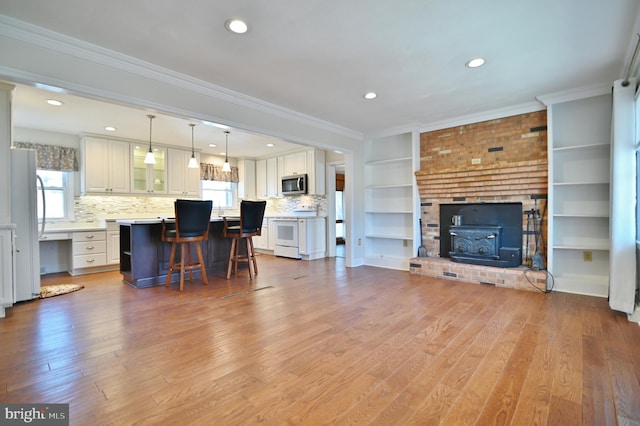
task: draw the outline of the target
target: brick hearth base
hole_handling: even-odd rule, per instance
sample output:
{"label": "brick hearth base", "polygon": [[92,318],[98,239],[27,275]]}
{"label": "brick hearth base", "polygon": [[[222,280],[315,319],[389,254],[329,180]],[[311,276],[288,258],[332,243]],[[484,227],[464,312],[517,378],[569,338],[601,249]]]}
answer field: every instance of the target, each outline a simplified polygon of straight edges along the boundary
{"label": "brick hearth base", "polygon": [[434,257],[416,257],[410,259],[410,273],[420,275],[465,282],[484,284],[523,290],[537,291],[532,285],[543,291],[546,287],[546,272],[529,270],[529,268],[522,266],[514,268],[500,268],[459,263],[454,262],[449,259]]}

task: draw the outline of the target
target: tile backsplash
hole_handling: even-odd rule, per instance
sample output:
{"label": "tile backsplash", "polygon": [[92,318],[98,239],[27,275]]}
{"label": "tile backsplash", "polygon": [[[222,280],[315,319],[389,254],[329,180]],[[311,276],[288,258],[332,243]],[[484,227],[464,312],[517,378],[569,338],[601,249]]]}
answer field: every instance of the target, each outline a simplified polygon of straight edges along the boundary
{"label": "tile backsplash", "polygon": [[[108,196],[97,195],[76,197],[74,201],[74,221],[88,221],[98,219],[112,219],[169,217],[173,217],[173,204],[176,198],[168,197],[138,196]],[[266,215],[271,216],[294,214],[294,209],[304,206],[316,206],[319,215],[326,216],[327,212],[327,205],[326,196],[303,195],[267,199],[267,206]],[[223,214],[239,214],[238,209],[225,210]],[[217,210],[214,205],[214,216]]]}

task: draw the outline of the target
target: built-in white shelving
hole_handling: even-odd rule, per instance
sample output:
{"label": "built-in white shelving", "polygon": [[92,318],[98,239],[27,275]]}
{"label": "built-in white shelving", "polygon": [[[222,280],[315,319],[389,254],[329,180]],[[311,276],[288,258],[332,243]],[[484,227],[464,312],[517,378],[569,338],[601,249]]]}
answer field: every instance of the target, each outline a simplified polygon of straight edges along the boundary
{"label": "built-in white shelving", "polygon": [[609,267],[610,161],[611,97],[608,93],[598,96],[550,104],[548,108],[549,140],[549,170],[548,267],[554,278],[554,290],[607,297],[609,284]]}
{"label": "built-in white shelving", "polygon": [[365,156],[365,263],[370,265],[405,270],[409,270],[409,259],[415,256],[416,247],[417,211],[418,199],[414,176],[418,142],[416,134],[409,133],[371,140],[366,143]]}

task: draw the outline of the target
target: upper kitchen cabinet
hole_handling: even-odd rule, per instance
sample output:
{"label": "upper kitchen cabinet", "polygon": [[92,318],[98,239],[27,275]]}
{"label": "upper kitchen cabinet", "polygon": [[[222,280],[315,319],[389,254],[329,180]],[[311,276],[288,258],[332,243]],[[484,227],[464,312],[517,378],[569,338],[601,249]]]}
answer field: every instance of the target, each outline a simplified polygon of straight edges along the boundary
{"label": "upper kitchen cabinet", "polygon": [[167,194],[167,149],[163,148],[154,148],[155,164],[145,164],[144,159],[149,147],[139,144],[134,143],[130,144],[132,164],[131,193]]}
{"label": "upper kitchen cabinet", "polygon": [[129,143],[91,137],[84,137],[81,145],[82,151],[82,160],[81,170],[82,180],[82,193],[130,193],[130,158]]}
{"label": "upper kitchen cabinet", "polygon": [[278,169],[280,173],[280,177],[285,176],[299,175],[307,173],[307,151],[302,151],[284,155],[278,158]]}
{"label": "upper kitchen cabinet", "polygon": [[248,159],[239,159],[237,163],[239,177],[238,188],[238,197],[241,199],[251,199],[256,198],[256,161]]}
{"label": "upper kitchen cabinet", "polygon": [[[191,157],[191,151],[169,148],[168,151],[168,194],[187,196],[194,196],[196,197],[200,195],[200,168],[188,168],[187,166]],[[199,165],[199,153],[194,153]]]}
{"label": "upper kitchen cabinet", "polygon": [[308,149],[303,151],[295,152],[278,157],[278,181],[283,177],[303,174],[307,174],[308,178],[308,194],[313,195],[325,195],[325,151],[316,149]]}
{"label": "upper kitchen cabinet", "polygon": [[269,158],[256,160],[256,196],[261,199],[273,197],[277,196],[278,192],[278,162],[276,157],[271,157]]}

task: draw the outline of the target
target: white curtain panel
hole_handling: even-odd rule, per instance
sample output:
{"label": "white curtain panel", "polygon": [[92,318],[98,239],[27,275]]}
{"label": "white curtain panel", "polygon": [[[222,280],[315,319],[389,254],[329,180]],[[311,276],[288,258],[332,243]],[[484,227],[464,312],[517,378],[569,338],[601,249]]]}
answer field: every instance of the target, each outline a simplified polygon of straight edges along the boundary
{"label": "white curtain panel", "polygon": [[622,86],[622,79],[614,83],[613,94],[611,156],[610,220],[609,306],[614,310],[632,314],[635,308],[636,272],[636,227],[635,218],[636,198],[635,135],[636,131],[635,114],[635,91],[636,83],[633,79],[628,86]]}

